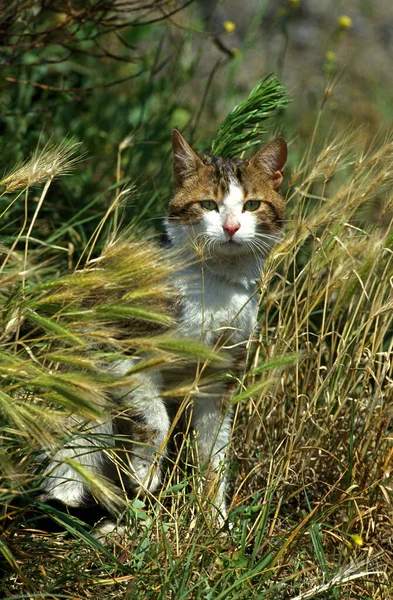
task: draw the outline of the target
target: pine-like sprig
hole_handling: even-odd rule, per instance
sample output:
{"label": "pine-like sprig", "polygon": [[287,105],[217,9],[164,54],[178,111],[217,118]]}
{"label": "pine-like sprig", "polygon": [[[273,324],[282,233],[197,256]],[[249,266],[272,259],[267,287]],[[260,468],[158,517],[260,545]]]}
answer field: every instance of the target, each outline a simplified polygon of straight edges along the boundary
{"label": "pine-like sprig", "polygon": [[217,135],[212,145],[211,151],[215,155],[231,158],[262,142],[261,138],[265,132],[262,123],[267,119],[275,115],[281,110],[285,109],[290,101],[285,89],[279,80],[274,75],[268,75],[253,88],[247,99],[235,106],[219,127]]}

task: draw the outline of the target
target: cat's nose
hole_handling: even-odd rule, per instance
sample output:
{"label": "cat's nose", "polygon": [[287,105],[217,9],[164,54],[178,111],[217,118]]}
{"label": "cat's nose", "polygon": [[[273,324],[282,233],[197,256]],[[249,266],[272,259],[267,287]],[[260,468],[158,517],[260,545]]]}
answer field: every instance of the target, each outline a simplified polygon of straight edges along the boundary
{"label": "cat's nose", "polygon": [[223,228],[226,233],[231,237],[233,237],[236,232],[240,229],[240,225],[238,222],[232,223],[234,222],[228,222],[228,221],[224,223]]}

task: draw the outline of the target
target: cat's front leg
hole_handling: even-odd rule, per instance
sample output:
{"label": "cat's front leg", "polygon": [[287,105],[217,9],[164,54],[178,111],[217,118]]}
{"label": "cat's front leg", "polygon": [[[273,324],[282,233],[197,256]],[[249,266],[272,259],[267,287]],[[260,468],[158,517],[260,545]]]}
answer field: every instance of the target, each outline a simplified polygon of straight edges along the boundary
{"label": "cat's front leg", "polygon": [[[69,440],[65,442],[63,446],[53,453],[47,452],[52,455],[46,470],[46,476],[43,481],[43,500],[57,500],[69,506],[78,507],[83,504],[88,495],[89,489],[84,476],[78,470],[72,466],[72,462],[79,464],[86,473],[101,475],[105,473],[109,461],[108,456],[113,445],[113,433],[112,420],[108,418],[94,423],[83,423],[78,417],[70,417],[69,424]],[[42,456],[43,462],[46,457]]]}
{"label": "cat's front leg", "polygon": [[[135,492],[140,488],[151,493],[158,489],[161,479],[161,465],[170,426],[170,422],[164,401],[160,398],[161,388],[161,377],[159,373],[142,373],[129,378],[125,377],[123,382],[119,384],[113,399],[116,410],[96,422],[84,422],[77,416],[69,418],[69,439],[56,451],[47,453],[50,458],[43,484],[44,498],[50,500],[58,500],[69,506],[80,507],[89,494],[89,476],[103,476],[116,483],[120,480],[126,489]],[[108,372],[118,377],[120,381],[135,364],[131,359],[113,364]]]}
{"label": "cat's front leg", "polygon": [[227,469],[226,460],[226,455],[230,441],[232,421],[232,410],[219,398],[200,395],[195,401],[193,409],[192,424],[196,434],[199,461],[201,466],[206,466],[205,479],[205,492],[209,501],[217,509],[219,522],[223,522],[226,517],[226,473]]}
{"label": "cat's front leg", "polygon": [[121,460],[120,477],[127,488],[135,492],[140,488],[151,493],[156,492],[160,485],[162,476],[161,469],[162,460],[166,453],[166,446],[170,425],[170,420],[164,400],[160,397],[162,386],[162,379],[159,372],[142,372],[133,378],[132,389],[121,396],[122,412],[115,420],[116,433],[120,435],[121,444],[119,453]]}
{"label": "cat's front leg", "polygon": [[135,492],[140,488],[151,493],[156,492],[160,485],[162,476],[161,464],[166,454],[166,446],[170,424],[169,418],[164,401],[160,398],[146,398],[136,393],[137,397],[130,411],[130,418],[126,414],[116,421],[117,431],[121,434],[122,440],[120,454],[122,464],[120,477],[128,488]]}

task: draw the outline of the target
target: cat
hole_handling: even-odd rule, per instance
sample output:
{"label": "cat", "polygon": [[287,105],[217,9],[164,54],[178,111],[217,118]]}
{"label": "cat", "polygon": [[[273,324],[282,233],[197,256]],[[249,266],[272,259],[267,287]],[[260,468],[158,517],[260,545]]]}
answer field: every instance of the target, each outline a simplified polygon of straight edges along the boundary
{"label": "cat", "polygon": [[[176,128],[172,135],[174,193],[169,203],[166,219],[166,229],[171,247],[177,250],[180,267],[173,282],[180,294],[180,307],[176,335],[200,341],[216,349],[223,348],[229,358],[231,371],[240,374],[245,360],[247,343],[256,326],[258,302],[257,284],[265,258],[280,236],[284,221],[285,205],[279,191],[287,158],[287,145],[282,136],[269,142],[250,159],[230,159],[196,153]],[[173,387],[177,374],[168,369],[154,372],[142,372],[134,378],[132,387],[121,394],[122,417],[87,424],[88,435],[81,434],[53,454],[44,480],[45,498],[59,500],[67,505],[77,507],[82,505],[87,495],[86,481],[66,460],[71,458],[93,473],[101,474],[118,482],[119,473],[108,458],[107,449],[111,447],[114,433],[132,441],[123,442],[120,453],[123,466],[122,484],[133,493],[141,487],[148,493],[156,493],[161,483],[162,460],[166,452],[165,446],[171,425],[171,411],[179,406],[179,400],[162,394]],[[191,403],[191,424],[196,436],[199,461],[205,468],[205,492],[222,522],[226,516],[226,458],[231,432],[231,409],[230,400],[233,386],[221,376],[213,378],[199,389],[196,384]],[[130,359],[117,362],[110,369],[120,379],[135,363]]]}

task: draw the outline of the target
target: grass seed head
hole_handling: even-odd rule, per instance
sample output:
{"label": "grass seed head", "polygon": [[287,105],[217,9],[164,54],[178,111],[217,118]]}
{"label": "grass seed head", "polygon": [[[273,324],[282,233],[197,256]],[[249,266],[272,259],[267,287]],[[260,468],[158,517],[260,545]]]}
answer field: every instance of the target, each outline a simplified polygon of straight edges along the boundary
{"label": "grass seed head", "polygon": [[47,143],[42,150],[36,149],[29,159],[17,166],[0,181],[0,186],[5,186],[5,193],[10,193],[15,191],[20,188],[28,188],[53,179],[58,176],[70,173],[72,169],[81,158],[75,155],[81,144],[65,138],[64,142],[56,143]]}

